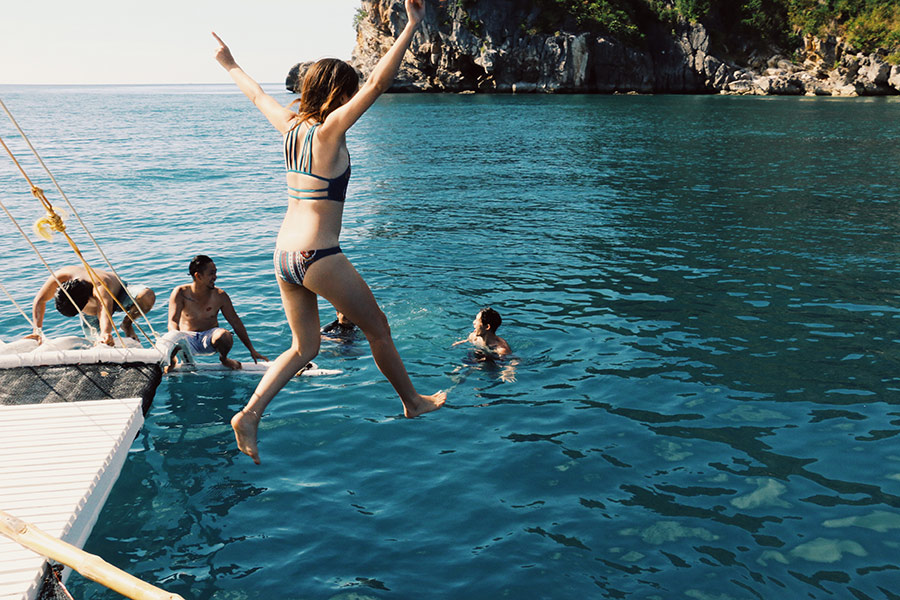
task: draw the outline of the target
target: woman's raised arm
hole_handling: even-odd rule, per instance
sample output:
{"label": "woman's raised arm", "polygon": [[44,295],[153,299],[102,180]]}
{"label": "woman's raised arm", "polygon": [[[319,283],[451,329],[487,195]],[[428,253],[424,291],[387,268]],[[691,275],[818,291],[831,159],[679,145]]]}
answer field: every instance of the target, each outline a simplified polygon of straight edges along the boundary
{"label": "woman's raised arm", "polygon": [[425,14],[424,0],[405,0],[408,23],[387,53],[381,58],[364,84],[356,94],[345,104],[331,113],[320,128],[318,134],[324,137],[336,137],[342,135],[372,106],[379,96],[389,89],[395,79],[404,55],[409,48],[413,37]]}
{"label": "woman's raised arm", "polygon": [[219,45],[215,54],[215,58],[223,68],[227,71],[239,88],[253,103],[279,132],[284,133],[289,130],[291,121],[296,114],[283,106],[276,100],[264,92],[260,85],[247,74],[243,70],[235,61],[229,48],[216,33],[212,32],[213,37],[218,41]]}

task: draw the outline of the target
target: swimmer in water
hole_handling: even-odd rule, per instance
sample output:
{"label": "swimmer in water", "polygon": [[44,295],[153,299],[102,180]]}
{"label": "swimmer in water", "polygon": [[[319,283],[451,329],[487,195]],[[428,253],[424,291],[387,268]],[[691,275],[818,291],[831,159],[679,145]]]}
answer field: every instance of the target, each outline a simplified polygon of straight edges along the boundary
{"label": "swimmer in water", "polygon": [[453,347],[466,342],[472,343],[479,350],[484,350],[497,357],[508,356],[512,351],[506,340],[496,334],[502,322],[501,316],[491,306],[480,309],[473,322],[473,330],[465,339],[454,342]]}
{"label": "swimmer in water", "polygon": [[321,333],[322,336],[334,340],[348,342],[352,341],[355,336],[358,329],[355,324],[340,311],[336,311],[336,319],[322,328]]}
{"label": "swimmer in water", "polygon": [[[453,347],[467,342],[475,346],[475,353],[479,362],[493,362],[496,358],[503,362],[513,353],[507,341],[496,333],[502,323],[502,319],[498,312],[490,307],[480,309],[473,322],[473,330],[465,339],[454,342]],[[515,382],[515,369],[519,361],[513,357],[503,368],[499,378],[505,382]]]}

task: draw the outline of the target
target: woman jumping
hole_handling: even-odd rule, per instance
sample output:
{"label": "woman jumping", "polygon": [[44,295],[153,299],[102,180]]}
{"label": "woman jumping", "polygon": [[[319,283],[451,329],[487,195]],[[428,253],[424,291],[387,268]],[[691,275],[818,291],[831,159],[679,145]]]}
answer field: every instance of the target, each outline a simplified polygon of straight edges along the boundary
{"label": "woman jumping", "polygon": [[292,333],[292,345],[273,362],[244,408],[230,419],[239,449],[258,464],[257,431],[262,412],[280,389],[319,353],[320,335],[317,296],[321,296],[360,327],[369,342],[375,362],[400,396],[406,417],[415,417],[442,407],[447,397],[442,391],[427,397],[416,392],[392,339],[388,323],[368,286],[339,248],[343,208],[351,166],[344,134],[391,85],[425,11],[423,0],[405,0],[408,24],[360,89],[356,70],[338,59],[323,59],[312,65],[304,77],[298,113],[282,106],[238,66],[226,44],[213,32],[220,45],[215,56],[241,90],[283,136],[289,201],[287,211],[277,238],[274,259],[275,270],[287,319]]}

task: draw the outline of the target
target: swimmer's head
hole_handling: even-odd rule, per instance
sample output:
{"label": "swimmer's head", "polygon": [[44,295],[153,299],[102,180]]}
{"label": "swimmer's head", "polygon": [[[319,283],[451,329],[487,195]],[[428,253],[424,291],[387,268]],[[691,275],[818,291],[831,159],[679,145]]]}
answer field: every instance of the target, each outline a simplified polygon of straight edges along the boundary
{"label": "swimmer's head", "polygon": [[336,311],[336,317],[339,324],[346,327],[350,327],[355,324],[340,311]]}
{"label": "swimmer's head", "polygon": [[316,122],[323,122],[330,113],[344,104],[357,92],[359,85],[359,77],[355,69],[347,63],[341,60],[332,58],[326,58],[318,61],[308,68],[304,78],[299,101],[299,113],[301,122],[311,118]]}
{"label": "swimmer's head", "polygon": [[491,307],[484,307],[479,312],[476,318],[476,324],[479,320],[484,329],[489,330],[495,333],[502,323],[501,315]]}
{"label": "swimmer's head", "polygon": [[86,305],[93,295],[93,286],[89,281],[73,278],[63,283],[57,291],[55,295],[55,305],[58,312],[67,317],[73,317],[77,315],[79,310],[83,310]]}

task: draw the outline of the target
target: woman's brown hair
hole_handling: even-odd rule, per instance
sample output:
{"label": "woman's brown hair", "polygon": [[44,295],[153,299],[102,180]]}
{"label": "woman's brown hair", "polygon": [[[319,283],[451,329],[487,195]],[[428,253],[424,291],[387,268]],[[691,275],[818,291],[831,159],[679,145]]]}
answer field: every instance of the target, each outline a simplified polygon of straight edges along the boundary
{"label": "woman's brown hair", "polygon": [[297,124],[302,123],[309,119],[319,122],[323,122],[329,114],[339,107],[343,96],[352,97],[356,92],[359,85],[359,77],[355,69],[341,59],[327,58],[318,61],[309,67],[304,77],[301,89],[301,97],[292,104],[299,103],[298,117]]}

